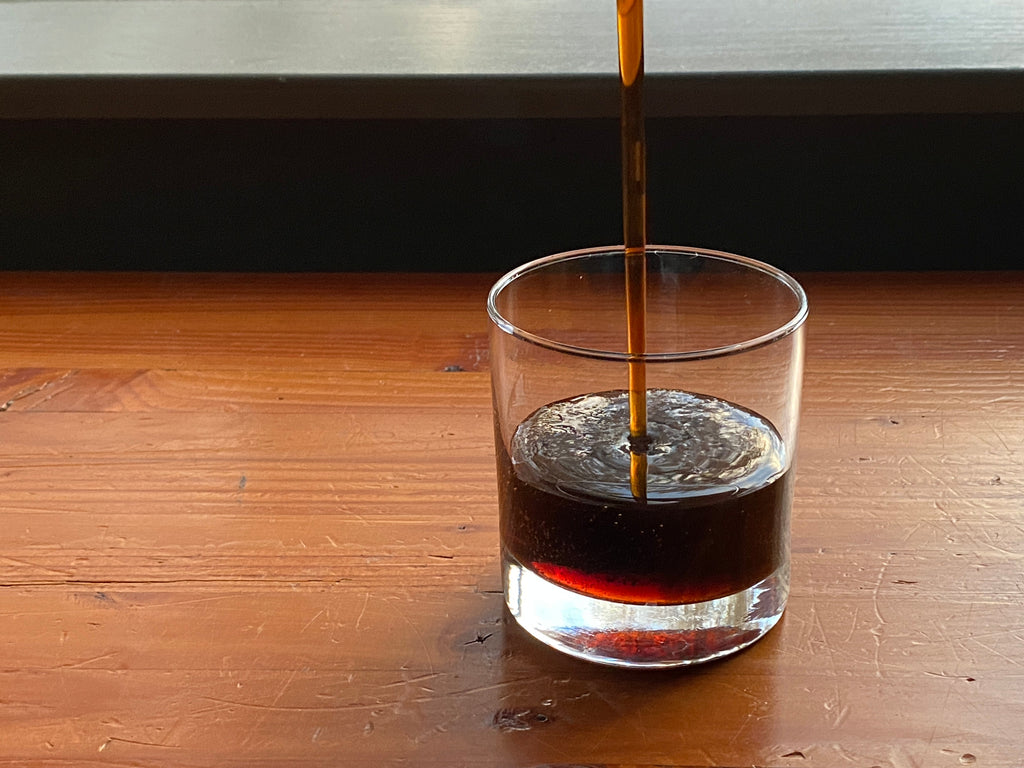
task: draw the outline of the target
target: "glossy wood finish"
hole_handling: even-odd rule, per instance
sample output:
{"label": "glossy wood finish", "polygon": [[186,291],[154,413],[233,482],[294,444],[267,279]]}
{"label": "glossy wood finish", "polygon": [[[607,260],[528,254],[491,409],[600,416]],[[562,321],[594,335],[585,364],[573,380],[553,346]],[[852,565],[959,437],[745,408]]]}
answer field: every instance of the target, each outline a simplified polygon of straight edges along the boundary
{"label": "glossy wood finish", "polygon": [[[300,0],[57,0],[0,3],[0,117],[589,117],[617,115],[614,8],[570,0]],[[1024,51],[1019,30],[1024,26],[1024,6],[1017,0],[786,1],[725,0],[650,0],[647,9],[648,110],[651,116],[1021,111],[1024,107]]]}
{"label": "glossy wood finish", "polygon": [[794,591],[784,620],[763,641],[731,660],[684,672],[631,674],[563,658],[526,637],[504,618],[499,582],[484,299],[491,278],[477,276],[0,274],[0,766],[238,766],[530,766],[999,766],[1017,763],[1024,751],[1024,286],[1021,273],[806,275],[811,311],[793,536]]}

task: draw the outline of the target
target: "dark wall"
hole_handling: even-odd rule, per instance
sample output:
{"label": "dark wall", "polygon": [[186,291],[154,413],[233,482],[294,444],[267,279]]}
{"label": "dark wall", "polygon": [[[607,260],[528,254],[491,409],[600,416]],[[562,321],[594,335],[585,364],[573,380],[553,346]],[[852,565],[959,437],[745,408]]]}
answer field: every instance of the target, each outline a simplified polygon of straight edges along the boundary
{"label": "dark wall", "polygon": [[[500,271],[550,252],[621,241],[618,128],[615,120],[344,121],[0,121],[0,269],[319,270]],[[649,240],[743,252],[790,270],[1024,268],[1024,115],[950,116],[665,119],[649,121]]]}

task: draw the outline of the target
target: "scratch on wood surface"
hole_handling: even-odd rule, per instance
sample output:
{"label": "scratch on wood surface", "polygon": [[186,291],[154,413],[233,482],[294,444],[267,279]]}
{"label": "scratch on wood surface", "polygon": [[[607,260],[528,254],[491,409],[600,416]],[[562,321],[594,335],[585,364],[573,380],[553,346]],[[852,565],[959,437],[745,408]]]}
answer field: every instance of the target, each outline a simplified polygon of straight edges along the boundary
{"label": "scratch on wood surface", "polygon": [[[972,666],[976,665],[976,653],[967,647],[965,639],[951,636],[946,623],[949,617],[937,617],[929,622],[941,643],[941,645],[949,649],[955,659],[957,666],[968,664]],[[975,606],[973,602],[968,605],[965,625],[969,627],[973,625],[973,617]],[[934,642],[932,637],[927,635],[929,642]],[[966,660],[962,654],[967,655]]]}
{"label": "scratch on wood surface", "polygon": [[901,541],[902,544],[907,544],[910,540],[915,535],[926,525],[925,521],[917,521],[914,525],[907,529]]}
{"label": "scratch on wood surface", "polygon": [[180,749],[180,745],[172,745],[133,739],[118,737],[108,737],[98,748],[98,752],[103,752],[112,744],[117,743],[166,749]]}
{"label": "scratch on wood surface", "polygon": [[[837,727],[845,718],[849,710],[848,706],[844,704],[838,680],[839,676],[838,666],[835,657],[835,651],[819,615],[815,604],[812,604],[812,623],[817,627],[825,647],[828,658],[829,677],[831,684],[831,695],[823,703],[827,718],[833,727]],[[837,716],[841,714],[841,719]]]}
{"label": "scratch on wood surface", "polygon": [[759,705],[763,703],[763,699],[750,692],[739,685],[723,681],[721,687],[730,691],[738,697],[746,699],[754,705]]}
{"label": "scratch on wood surface", "polygon": [[264,724],[269,713],[277,708],[280,701],[295,679],[298,674],[298,670],[292,670],[291,673],[278,690],[272,702],[265,708],[261,712],[258,718],[244,738],[242,744],[247,745],[253,738],[266,732]]}
{"label": "scratch on wood surface", "polygon": [[302,628],[300,631],[300,634],[304,633],[313,623],[318,618],[323,614],[325,609],[320,609]]}
{"label": "scratch on wood surface", "polygon": [[167,729],[160,743],[165,746],[171,739],[174,734],[179,728],[184,720],[187,718],[183,715],[177,717]]}
{"label": "scratch on wood surface", "polygon": [[[389,608],[387,609],[394,615],[398,617],[407,625],[411,628],[417,639],[420,646],[424,653],[429,670],[432,673],[436,671],[432,656],[421,629],[412,620],[408,615],[407,612],[393,608],[387,600],[381,603]],[[364,613],[369,599],[369,593],[368,591],[364,602],[363,611]]]}
{"label": "scratch on wood surface", "polygon": [[82,668],[89,664],[106,659],[116,657],[118,652],[109,652],[104,654],[103,654],[76,662],[60,664],[60,669],[71,669]]}
{"label": "scratch on wood surface", "polygon": [[403,687],[412,684],[424,682],[444,675],[446,673],[434,672],[432,673],[427,673],[410,678],[392,682],[382,685],[381,688],[385,689],[399,687]]}
{"label": "scratch on wood surface", "polygon": [[919,763],[906,753],[903,747],[899,746],[890,747],[889,759],[893,768],[919,768]]}
{"label": "scratch on wood surface", "polygon": [[876,580],[873,586],[871,598],[872,600],[872,606],[879,628],[886,623],[886,619],[882,616],[879,605],[879,596],[882,585],[885,579],[886,573],[894,555],[893,553],[888,553],[881,566]]}
{"label": "scratch on wood surface", "polygon": [[[8,411],[15,403],[64,382],[69,378],[77,374],[78,370],[70,370],[55,379],[47,380],[37,384],[25,387],[17,392],[6,401],[0,404],[0,412]],[[51,399],[58,392],[54,391],[49,393],[41,402],[45,402]]]}
{"label": "scratch on wood surface", "polygon": [[748,712],[739,727],[734,732],[729,741],[730,746],[734,745],[745,733],[752,722],[758,719],[756,716]]}
{"label": "scratch on wood surface", "polygon": [[848,644],[853,638],[859,625],[860,615],[860,608],[857,606],[853,606],[853,610],[851,616],[851,620],[849,629],[843,640],[843,645]]}
{"label": "scratch on wood surface", "polygon": [[838,680],[839,676],[838,667],[835,657],[836,652],[829,638],[824,625],[818,613],[816,604],[812,603],[812,620],[820,635],[828,656],[829,678],[831,682],[832,689],[830,698],[825,701],[823,705],[831,720],[833,727],[838,725],[832,712],[844,712],[843,719],[849,708],[843,703],[841,691]]}
{"label": "scratch on wood surface", "polygon": [[[945,722],[950,700],[953,694],[956,683],[955,678],[949,678],[944,697],[937,717],[934,717],[934,724],[928,739],[929,746],[933,743],[938,732],[940,723]],[[946,676],[939,675],[941,678]]]}
{"label": "scratch on wood surface", "polygon": [[0,556],[0,561],[9,564],[38,570],[42,572],[65,577],[70,579],[73,575],[73,572],[64,570],[51,568],[34,563],[7,556]]}
{"label": "scratch on wood surface", "polygon": [[850,708],[848,704],[842,704],[837,692],[835,701],[826,701],[825,706],[832,728],[839,728],[847,718],[850,712]]}
{"label": "scratch on wood surface", "polygon": [[505,689],[511,686],[533,684],[546,679],[543,675],[530,678],[522,678],[446,692],[438,692],[432,695],[417,697],[410,700],[415,703],[423,703],[443,699],[457,698]]}
{"label": "scratch on wood surface", "polygon": [[192,605],[209,602],[213,602],[234,599],[233,595],[218,595],[213,596],[180,600],[152,601],[140,601],[137,596],[131,603],[131,608],[135,609],[162,608],[172,606]]}
{"label": "scratch on wood surface", "polygon": [[970,641],[979,646],[993,655],[1011,665],[1017,667],[1024,666],[1021,661],[986,644],[981,642],[975,637],[971,637]]}
{"label": "scratch on wood surface", "polygon": [[879,605],[879,594],[894,553],[889,552],[881,565],[876,581],[872,589],[871,601],[873,610],[877,623],[870,631],[874,644],[873,660],[876,677],[881,678],[885,677],[882,670],[881,657],[881,650],[882,632],[886,622]]}
{"label": "scratch on wood surface", "polygon": [[441,734],[448,733],[448,727],[452,721],[450,720],[442,723],[435,724],[424,731],[412,739],[413,743],[418,744],[423,744],[432,737]]}
{"label": "scratch on wood surface", "polygon": [[[404,696],[393,702],[377,700],[371,703],[363,702],[354,702],[346,704],[313,706],[309,705],[280,705],[280,699],[287,687],[298,673],[294,670],[287,682],[270,703],[226,699],[219,697],[205,696],[201,699],[220,706],[213,710],[206,708],[195,714],[202,714],[228,707],[234,707],[271,712],[310,712],[319,713],[376,710],[402,702],[421,704],[467,697],[520,685],[531,685],[547,679],[542,676],[517,679],[447,692],[437,692],[427,695],[408,698]],[[397,681],[381,687],[390,688],[400,686],[403,692],[408,690],[410,685],[439,675],[442,673],[431,673],[412,678],[408,681]]]}
{"label": "scratch on wood surface", "polygon": [[378,701],[371,703],[356,702],[348,704],[315,706],[305,705],[290,705],[268,704],[227,699],[218,697],[205,696],[200,699],[220,706],[215,709],[207,708],[199,711],[195,714],[203,714],[213,711],[218,711],[226,707],[238,707],[246,709],[286,712],[307,712],[318,713],[375,710],[385,707],[388,703]]}
{"label": "scratch on wood surface", "polygon": [[294,681],[298,674],[298,670],[292,670],[292,671],[288,678],[280,688],[272,703],[272,706],[277,704]]}
{"label": "scratch on wood surface", "polygon": [[903,464],[909,462],[915,465],[939,485],[952,496],[958,499],[964,499],[963,494],[946,478],[941,476],[933,470],[929,468],[920,460],[912,454],[908,454],[900,457],[897,466],[901,479],[903,479]]}
{"label": "scratch on wood surface", "polygon": [[975,682],[976,678],[966,675],[961,675],[953,674],[942,671],[936,672],[925,670],[924,674],[929,676],[947,679],[961,680],[967,682]]}
{"label": "scratch on wood surface", "polygon": [[1008,454],[1013,454],[1013,449],[1011,449],[1003,437],[1001,433],[992,422],[986,419],[976,417],[975,423],[980,423],[987,427],[995,436],[1004,451]]}
{"label": "scratch on wood surface", "polygon": [[[255,583],[263,586],[284,587],[292,591],[302,586],[332,586],[351,579],[333,577],[283,578],[262,577],[256,578],[232,577],[145,579],[82,579],[70,578],[58,580],[34,580],[0,581],[0,587],[47,587],[102,586],[121,589],[142,586],[205,586],[210,585],[249,588]],[[227,596],[219,597],[203,598],[199,600],[231,599]],[[143,604],[132,607],[145,607]]]}
{"label": "scratch on wood surface", "polygon": [[356,620],[355,625],[355,631],[361,631],[361,622],[366,612],[371,592],[367,591],[364,597],[364,601],[360,612]]}

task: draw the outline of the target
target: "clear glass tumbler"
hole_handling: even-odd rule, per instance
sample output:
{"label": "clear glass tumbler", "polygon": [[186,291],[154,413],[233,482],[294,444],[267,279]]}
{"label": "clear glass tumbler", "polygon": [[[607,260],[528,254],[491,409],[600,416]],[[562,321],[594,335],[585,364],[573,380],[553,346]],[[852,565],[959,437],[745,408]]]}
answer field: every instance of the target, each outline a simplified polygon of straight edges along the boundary
{"label": "clear glass tumbler", "polygon": [[[567,252],[531,262],[501,277],[489,294],[492,381],[499,490],[501,557],[506,604],[518,623],[538,639],[569,654],[600,663],[631,667],[668,667],[702,662],[732,653],[756,641],[780,619],[789,594],[789,526],[802,369],[806,296],[796,280],[769,265],[731,254],[672,246],[649,246],[646,257],[646,340],[642,354],[628,349],[624,250],[614,247]],[[646,408],[645,431],[630,436],[631,398]],[[646,379],[642,389],[628,383],[630,366]]]}

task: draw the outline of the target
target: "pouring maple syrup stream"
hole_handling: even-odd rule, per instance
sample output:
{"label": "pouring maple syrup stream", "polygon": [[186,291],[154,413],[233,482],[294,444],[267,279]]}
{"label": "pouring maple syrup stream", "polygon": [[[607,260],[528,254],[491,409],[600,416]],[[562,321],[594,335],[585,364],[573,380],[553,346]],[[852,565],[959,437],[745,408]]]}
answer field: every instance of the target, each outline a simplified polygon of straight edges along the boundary
{"label": "pouring maple syrup stream", "polygon": [[645,364],[641,358],[646,349],[646,150],[643,102],[644,59],[643,44],[643,0],[617,0],[617,20],[621,107],[622,182],[626,288],[629,415],[630,419],[630,489],[636,500],[645,501],[647,496],[647,416]]}

